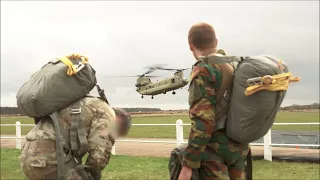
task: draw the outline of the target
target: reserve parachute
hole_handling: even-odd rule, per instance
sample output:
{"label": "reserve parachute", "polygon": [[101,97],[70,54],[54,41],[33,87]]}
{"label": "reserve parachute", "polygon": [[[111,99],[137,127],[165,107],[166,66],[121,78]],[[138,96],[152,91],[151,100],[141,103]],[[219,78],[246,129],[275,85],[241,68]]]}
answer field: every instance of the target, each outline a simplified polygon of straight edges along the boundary
{"label": "reserve parachute", "polygon": [[297,82],[301,79],[297,77],[293,77],[284,61],[268,55],[264,55],[248,57],[226,56],[211,55],[205,57],[203,56],[199,58],[202,61],[207,64],[219,64],[228,63],[232,64],[235,70],[234,73],[233,85],[231,93],[230,104],[225,124],[226,133],[228,137],[240,143],[250,143],[263,137],[273,125],[276,115],[286,94],[290,82]]}

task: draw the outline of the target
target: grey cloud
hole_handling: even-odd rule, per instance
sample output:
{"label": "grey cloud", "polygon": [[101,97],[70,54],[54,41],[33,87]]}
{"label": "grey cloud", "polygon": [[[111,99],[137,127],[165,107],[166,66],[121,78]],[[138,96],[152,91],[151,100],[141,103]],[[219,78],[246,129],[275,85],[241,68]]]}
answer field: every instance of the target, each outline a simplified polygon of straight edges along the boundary
{"label": "grey cloud", "polygon": [[[243,55],[272,54],[286,61],[294,75],[301,77],[301,82],[290,85],[287,97],[284,103],[309,103],[319,101],[319,2],[298,2],[294,1],[284,2],[269,1],[221,2],[189,2],[145,2],[141,1],[135,2],[86,1],[76,2],[51,1],[47,2],[10,2],[6,1],[1,3],[1,105],[10,104],[15,104],[15,95],[24,82],[37,70],[48,61],[53,58],[73,53],[79,53],[89,56],[91,65],[96,69],[99,82],[106,92],[112,104],[144,107],[149,106],[158,106],[162,108],[187,107],[187,87],[177,91],[176,95],[169,94],[156,96],[152,101],[150,97],[141,98],[135,90],[135,78],[125,78],[119,79],[106,77],[110,75],[137,75],[145,72],[144,67],[156,64],[165,64],[171,68],[188,68],[195,62],[188,48],[187,39],[188,30],[194,22],[205,21],[215,26],[219,41],[219,47],[225,49],[228,54]],[[152,74],[170,76],[171,72],[157,71]],[[184,75],[189,76],[190,71],[186,71]]]}

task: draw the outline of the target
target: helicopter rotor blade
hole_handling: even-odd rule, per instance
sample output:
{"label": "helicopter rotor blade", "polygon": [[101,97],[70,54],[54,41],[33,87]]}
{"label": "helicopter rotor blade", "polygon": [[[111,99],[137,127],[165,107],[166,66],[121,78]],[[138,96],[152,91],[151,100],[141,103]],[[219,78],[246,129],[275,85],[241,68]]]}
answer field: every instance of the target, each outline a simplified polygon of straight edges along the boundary
{"label": "helicopter rotor blade", "polygon": [[132,77],[162,77],[164,76],[160,76],[152,75],[154,76],[146,75],[138,75],[134,76],[107,76],[105,77],[118,78]]}
{"label": "helicopter rotor blade", "polygon": [[108,77],[113,77],[111,78],[116,77],[141,77],[138,75],[134,76],[105,76]]}
{"label": "helicopter rotor blade", "polygon": [[183,71],[185,70],[191,69],[193,68],[186,68],[184,69],[179,69]]}
{"label": "helicopter rotor blade", "polygon": [[191,68],[179,69],[178,69],[164,68],[157,68],[161,70],[175,71],[183,71],[188,69],[192,69]]}
{"label": "helicopter rotor blade", "polygon": [[142,75],[149,74],[150,74],[150,73],[155,71],[155,69],[151,69],[149,70]]}
{"label": "helicopter rotor blade", "polygon": [[164,68],[160,67],[156,69],[165,70],[172,71],[176,71],[177,69]]}
{"label": "helicopter rotor blade", "polygon": [[167,65],[165,64],[157,64],[155,65],[144,67],[144,69],[150,69],[148,71],[143,74],[143,75],[147,74],[151,74],[149,73],[153,72],[159,68],[161,68]]}
{"label": "helicopter rotor blade", "polygon": [[142,77],[162,77],[164,76],[159,76],[151,75],[153,76],[147,75]]}
{"label": "helicopter rotor blade", "polygon": [[155,64],[151,66],[147,66],[144,68],[150,69],[154,69],[161,68],[165,66],[167,66],[167,64]]}

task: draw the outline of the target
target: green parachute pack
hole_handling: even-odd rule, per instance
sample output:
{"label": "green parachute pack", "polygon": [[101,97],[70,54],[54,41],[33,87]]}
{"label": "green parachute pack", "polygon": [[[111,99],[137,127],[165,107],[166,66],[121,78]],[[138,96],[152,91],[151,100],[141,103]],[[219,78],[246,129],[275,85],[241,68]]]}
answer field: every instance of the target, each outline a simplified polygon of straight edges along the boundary
{"label": "green parachute pack", "polygon": [[[49,117],[52,119],[55,128],[56,136],[57,164],[57,176],[59,180],[63,180],[65,177],[65,169],[63,147],[61,136],[61,133],[66,142],[69,136],[59,122],[59,118],[58,111],[64,108],[82,98],[86,97],[95,86],[96,86],[101,99],[108,103],[103,91],[97,83],[96,76],[96,71],[89,65],[87,57],[77,54],[72,54],[72,55],[54,59],[45,64],[41,69],[34,73],[31,77],[20,89],[17,94],[17,106],[25,115],[38,119]],[[71,134],[78,134],[83,128],[78,127],[78,116],[81,111],[80,107],[79,109],[72,109],[71,113],[72,117],[71,128],[70,133],[71,145],[78,142],[75,136],[71,136]],[[80,148],[79,153],[86,153],[83,147],[87,147],[86,142],[82,142],[83,139],[86,140],[86,138],[79,135],[79,139],[82,146]],[[72,145],[70,149],[75,151]]]}
{"label": "green parachute pack", "polygon": [[[81,98],[85,97],[97,84],[96,75],[95,77],[96,71],[88,64],[88,58],[84,56],[74,54],[68,57],[57,58],[50,61],[38,71],[32,75],[30,79],[21,87],[17,95],[17,105],[27,116],[34,117],[41,117],[49,115],[53,112],[61,109]],[[101,91],[100,87],[98,91]]]}
{"label": "green parachute pack", "polygon": [[223,120],[225,124],[226,135],[235,141],[241,143],[250,143],[263,137],[273,125],[277,113],[283,101],[290,82],[296,82],[300,80],[300,78],[292,76],[288,69],[288,66],[282,61],[273,56],[265,55],[245,57],[231,56],[219,56],[214,54],[206,57],[203,56],[198,59],[207,64],[215,64],[230,63],[234,68],[234,73],[233,86],[231,92],[230,104],[227,117]]}

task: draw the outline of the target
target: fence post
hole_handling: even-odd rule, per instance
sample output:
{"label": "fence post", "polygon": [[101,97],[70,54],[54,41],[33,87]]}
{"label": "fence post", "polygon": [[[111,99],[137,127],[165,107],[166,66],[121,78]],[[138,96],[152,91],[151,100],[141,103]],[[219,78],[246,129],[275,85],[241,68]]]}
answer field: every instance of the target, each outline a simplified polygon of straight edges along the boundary
{"label": "fence post", "polygon": [[271,130],[270,128],[264,137],[264,159],[270,161],[272,161],[272,150],[271,141],[272,143],[271,138]]}
{"label": "fence post", "polygon": [[21,124],[18,120],[16,123],[16,149],[21,149]]}
{"label": "fence post", "polygon": [[112,146],[111,153],[112,155],[116,155],[115,144]]}
{"label": "fence post", "polygon": [[182,145],[183,141],[183,121],[179,119],[176,121],[176,133],[177,147],[181,145]]}

